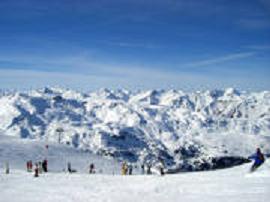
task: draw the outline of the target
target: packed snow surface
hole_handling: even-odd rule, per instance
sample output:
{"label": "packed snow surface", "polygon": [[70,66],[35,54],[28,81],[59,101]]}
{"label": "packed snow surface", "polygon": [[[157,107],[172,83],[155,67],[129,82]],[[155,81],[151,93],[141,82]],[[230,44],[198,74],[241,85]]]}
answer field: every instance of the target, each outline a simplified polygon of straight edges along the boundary
{"label": "packed snow surface", "polygon": [[82,93],[64,89],[54,88],[43,88],[45,89],[23,92],[7,93],[3,92],[0,96],[0,128],[6,135],[20,137],[24,139],[30,139],[41,140],[45,142],[65,144],[82,150],[105,156],[111,156],[119,160],[126,160],[130,162],[155,163],[161,160],[169,167],[174,167],[178,165],[187,165],[187,168],[194,166],[198,169],[211,166],[212,157],[235,156],[246,157],[255,151],[258,146],[266,153],[270,153],[270,92],[240,92],[234,89],[218,90],[188,93],[175,90],[154,90],[134,92],[123,90],[113,90],[104,89],[89,93]]}
{"label": "packed snow surface", "polygon": [[255,173],[248,174],[248,165],[220,171],[215,171],[169,175],[163,177],[157,176],[147,176],[141,175],[125,176],[77,174],[55,173],[42,174],[39,178],[34,178],[33,175],[20,170],[13,171],[8,175],[1,174],[0,187],[1,193],[0,202],[9,202],[13,201],[20,202],[56,202],[99,202],[103,201],[112,202],[124,201],[135,202],[164,202],[177,202],[181,201],[192,202],[200,202],[204,201],[211,202],[267,202],[270,196],[270,184],[269,163]]}

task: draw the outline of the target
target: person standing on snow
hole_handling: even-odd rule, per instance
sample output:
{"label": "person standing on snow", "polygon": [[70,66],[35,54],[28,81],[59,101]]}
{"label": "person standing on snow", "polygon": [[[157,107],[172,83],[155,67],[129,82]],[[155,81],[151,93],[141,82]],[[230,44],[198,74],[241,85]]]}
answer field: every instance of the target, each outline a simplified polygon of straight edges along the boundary
{"label": "person standing on snow", "polygon": [[10,172],[9,162],[6,162],[5,165],[5,173],[7,174],[11,173]]}
{"label": "person standing on snow", "polygon": [[164,161],[161,159],[160,158],[156,165],[156,167],[159,175],[160,174],[162,177],[165,173],[164,170],[165,166],[164,165]]}
{"label": "person standing on snow", "polygon": [[123,162],[121,170],[122,171],[122,175],[126,175],[128,170],[128,167],[126,162]]}
{"label": "person standing on snow", "polygon": [[132,176],[133,168],[132,164],[129,164],[128,167],[128,173],[130,176],[131,174]]}
{"label": "person standing on snow", "polygon": [[254,159],[254,163],[251,168],[251,171],[254,171],[260,166],[264,163],[265,159],[263,154],[260,149],[261,148],[257,148],[256,153],[248,158],[250,159]]}
{"label": "person standing on snow", "polygon": [[69,173],[72,173],[71,163],[69,161],[67,164],[67,168]]}
{"label": "person standing on snow", "polygon": [[141,168],[141,174],[144,175],[145,173],[144,163],[143,165],[142,163]]}
{"label": "person standing on snow", "polygon": [[151,165],[149,164],[147,164],[147,174],[150,175],[152,174],[151,167]]}
{"label": "person standing on snow", "polygon": [[42,162],[40,161],[39,160],[38,165],[39,172],[41,175],[42,171]]}
{"label": "person standing on snow", "polygon": [[30,172],[29,169],[30,171],[29,166],[29,162],[28,160],[26,164],[27,168],[27,172]]}
{"label": "person standing on snow", "polygon": [[34,177],[39,177],[39,166],[37,162],[35,165],[34,173]]}
{"label": "person standing on snow", "polygon": [[95,172],[95,167],[93,163],[91,163],[89,168],[89,172],[90,174],[94,174]]}
{"label": "person standing on snow", "polygon": [[48,163],[46,158],[42,163],[42,168],[44,172],[48,172],[48,166],[47,168]]}
{"label": "person standing on snow", "polygon": [[33,167],[31,159],[30,161],[27,161],[27,172],[32,172],[32,167]]}
{"label": "person standing on snow", "polygon": [[33,166],[32,160],[30,160],[29,163],[29,172],[32,172]]}
{"label": "person standing on snow", "polygon": [[69,173],[73,173],[77,172],[74,168],[73,170],[70,162],[67,163],[67,168]]}

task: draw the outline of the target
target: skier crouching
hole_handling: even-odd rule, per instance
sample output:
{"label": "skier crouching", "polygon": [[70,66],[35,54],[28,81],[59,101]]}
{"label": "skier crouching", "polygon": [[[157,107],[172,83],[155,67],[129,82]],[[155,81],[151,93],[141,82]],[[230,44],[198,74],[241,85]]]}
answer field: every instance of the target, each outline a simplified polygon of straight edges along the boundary
{"label": "skier crouching", "polygon": [[250,159],[254,159],[254,163],[251,168],[251,172],[255,171],[255,170],[263,164],[265,160],[264,156],[260,149],[261,148],[257,148],[256,153],[248,158]]}

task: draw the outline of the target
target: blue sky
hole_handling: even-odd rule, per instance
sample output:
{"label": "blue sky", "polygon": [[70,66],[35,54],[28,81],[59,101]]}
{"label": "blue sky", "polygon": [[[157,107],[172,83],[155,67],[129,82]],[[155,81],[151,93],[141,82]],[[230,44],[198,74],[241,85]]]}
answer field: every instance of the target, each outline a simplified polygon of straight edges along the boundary
{"label": "blue sky", "polygon": [[75,0],[19,0],[0,0],[0,88],[33,88],[45,86],[59,86],[90,90],[104,87],[111,88],[129,88],[133,89],[158,88],[216,88],[235,87],[240,89],[263,90],[270,90],[270,82],[268,78],[270,74],[270,0],[188,0]]}

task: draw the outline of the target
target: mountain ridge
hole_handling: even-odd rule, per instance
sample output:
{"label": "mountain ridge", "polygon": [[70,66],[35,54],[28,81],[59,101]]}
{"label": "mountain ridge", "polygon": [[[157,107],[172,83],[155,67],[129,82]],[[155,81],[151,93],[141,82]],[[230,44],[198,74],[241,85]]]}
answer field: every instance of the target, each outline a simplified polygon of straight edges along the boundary
{"label": "mountain ridge", "polygon": [[121,160],[155,164],[159,161],[163,161],[169,167],[189,167],[190,170],[199,169],[202,165],[213,166],[213,159],[220,157],[246,157],[258,147],[262,148],[265,152],[270,153],[270,92],[266,91],[260,92],[242,92],[232,88],[222,90],[200,91],[188,93],[176,90],[153,90],[133,92],[121,89],[117,90],[103,89],[89,93],[83,93],[66,89],[45,87],[46,88],[24,92],[1,93],[0,98],[0,130],[5,131],[5,134],[22,138],[39,139],[71,145],[79,149],[86,150],[103,155],[109,155]]}

